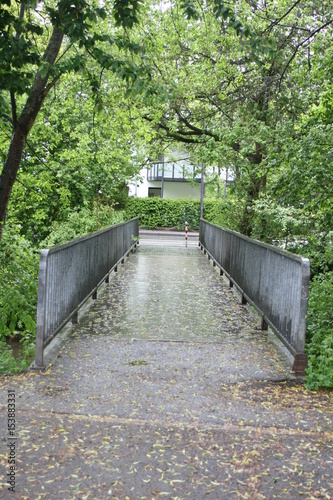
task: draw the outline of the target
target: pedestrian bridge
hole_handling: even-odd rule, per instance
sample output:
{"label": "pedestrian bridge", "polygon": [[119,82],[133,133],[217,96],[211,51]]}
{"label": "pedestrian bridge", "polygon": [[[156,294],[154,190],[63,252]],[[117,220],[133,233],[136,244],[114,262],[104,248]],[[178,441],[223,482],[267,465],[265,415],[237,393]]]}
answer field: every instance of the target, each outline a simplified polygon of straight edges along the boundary
{"label": "pedestrian bridge", "polygon": [[[190,234],[186,241],[184,233],[138,231],[138,221],[134,220],[42,252],[40,266],[35,368],[45,368],[44,349],[71,318],[80,335],[93,335],[102,341],[101,337],[137,342],[172,344],[174,354],[176,344],[196,345],[191,363],[205,350],[210,350],[212,358],[216,356],[216,371],[223,372],[228,381],[241,380],[245,378],[260,379],[289,377],[292,365],[296,374],[303,374],[306,363],[304,352],[305,320],[304,314],[307,296],[306,279],[307,263],[302,259],[201,221],[200,234]],[[87,308],[87,301],[92,298],[93,302]],[[263,293],[270,294],[270,301]],[[78,312],[85,305],[84,313]]]}
{"label": "pedestrian bridge", "polygon": [[[48,370],[0,379],[0,432],[8,437],[8,395],[16,394],[16,411],[18,454],[17,469],[19,479],[15,498],[45,498],[55,500],[72,498],[125,499],[208,499],[217,500],[282,498],[291,499],[332,497],[332,420],[333,394],[308,392],[292,371],[293,358],[270,328],[261,330],[273,320],[268,307],[257,314],[250,303],[249,269],[237,277],[231,260],[237,257],[240,267],[243,241],[233,240],[233,248],[240,248],[225,258],[234,233],[215,234],[212,247],[207,233],[190,237],[186,248],[184,236],[140,234],[139,246],[130,236],[138,233],[131,227],[119,226],[42,253],[39,295],[39,333],[45,334],[41,361]],[[4,451],[0,458],[0,496],[5,498],[8,466],[4,439]],[[263,282],[265,263],[263,255],[255,270],[262,277],[253,284]],[[55,358],[51,356],[54,344],[62,338],[66,340]],[[297,270],[286,261],[283,269],[297,277]],[[75,322],[61,329],[67,317]],[[282,270],[278,275],[281,287],[285,278]],[[88,300],[81,293],[85,286]],[[120,253],[123,243],[126,255]]]}

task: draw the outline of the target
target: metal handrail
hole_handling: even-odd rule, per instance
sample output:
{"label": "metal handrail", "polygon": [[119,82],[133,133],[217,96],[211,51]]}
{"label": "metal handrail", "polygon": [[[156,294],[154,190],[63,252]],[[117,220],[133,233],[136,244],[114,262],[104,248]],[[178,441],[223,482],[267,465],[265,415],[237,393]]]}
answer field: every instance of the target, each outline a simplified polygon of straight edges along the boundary
{"label": "metal handrail", "polygon": [[73,323],[77,322],[78,311],[90,297],[96,298],[97,290],[103,281],[108,281],[109,274],[124,258],[136,244],[139,234],[139,220],[136,218],[131,220],[74,240],[66,244],[42,250],[40,256],[38,290],[36,342],[36,350],[34,368],[39,369],[44,368],[43,354],[45,348],[61,329],[72,319]]}
{"label": "metal handrail", "polygon": [[230,286],[236,285],[242,296],[242,304],[249,302],[261,314],[262,320],[261,325],[263,330],[270,326],[295,358],[293,368],[296,374],[303,374],[307,364],[307,358],[304,352],[306,328],[306,319],[309,287],[310,271],[309,259],[291,253],[273,246],[252,239],[233,231],[227,230],[203,220],[200,220],[199,244],[221,269],[230,280]]}

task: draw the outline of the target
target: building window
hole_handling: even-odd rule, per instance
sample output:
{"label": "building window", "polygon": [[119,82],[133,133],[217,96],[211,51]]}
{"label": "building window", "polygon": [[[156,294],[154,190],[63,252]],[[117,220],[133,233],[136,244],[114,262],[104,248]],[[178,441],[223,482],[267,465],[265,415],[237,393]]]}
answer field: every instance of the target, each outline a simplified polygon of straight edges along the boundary
{"label": "building window", "polygon": [[161,188],[149,187],[148,190],[148,197],[161,197]]}

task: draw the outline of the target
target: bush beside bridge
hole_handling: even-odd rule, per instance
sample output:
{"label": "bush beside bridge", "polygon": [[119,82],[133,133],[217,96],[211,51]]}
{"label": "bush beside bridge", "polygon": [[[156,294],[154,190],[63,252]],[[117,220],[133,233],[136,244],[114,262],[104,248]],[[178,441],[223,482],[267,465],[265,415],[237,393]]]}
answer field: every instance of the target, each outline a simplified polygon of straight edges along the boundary
{"label": "bush beside bridge", "polygon": [[[200,216],[200,200],[188,199],[163,199],[157,198],[128,198],[125,212],[127,220],[134,217],[139,217],[140,228],[149,229],[165,228],[177,230],[184,230],[186,220],[187,221],[189,230],[199,230]],[[229,198],[228,199],[210,200],[205,200],[203,209],[204,213],[204,217],[207,221],[215,223],[227,228],[237,230],[240,224],[242,209],[242,203]]]}

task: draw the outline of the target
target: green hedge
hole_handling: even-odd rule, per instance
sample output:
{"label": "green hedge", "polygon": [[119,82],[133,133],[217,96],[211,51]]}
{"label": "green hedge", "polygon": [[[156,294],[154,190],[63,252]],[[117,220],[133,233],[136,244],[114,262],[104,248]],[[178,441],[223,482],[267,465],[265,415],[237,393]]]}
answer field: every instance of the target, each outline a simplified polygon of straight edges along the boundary
{"label": "green hedge", "polygon": [[[146,229],[169,228],[177,230],[184,230],[186,220],[187,221],[189,230],[198,230],[200,219],[200,200],[184,199],[139,198],[132,197],[128,199],[125,211],[126,219],[134,217],[139,217],[139,221],[140,227]],[[242,209],[242,204],[230,198],[218,200],[208,200],[204,202],[204,218],[209,221],[231,229],[238,230]]]}

